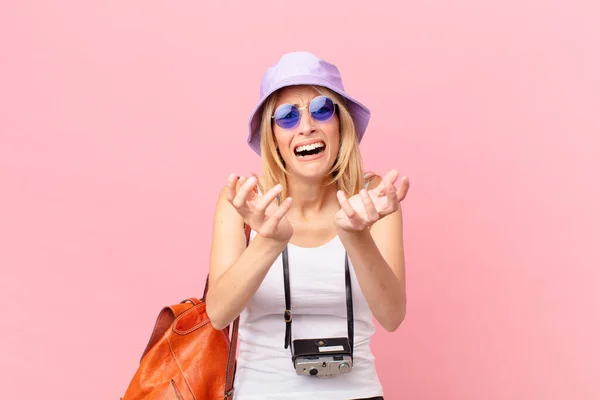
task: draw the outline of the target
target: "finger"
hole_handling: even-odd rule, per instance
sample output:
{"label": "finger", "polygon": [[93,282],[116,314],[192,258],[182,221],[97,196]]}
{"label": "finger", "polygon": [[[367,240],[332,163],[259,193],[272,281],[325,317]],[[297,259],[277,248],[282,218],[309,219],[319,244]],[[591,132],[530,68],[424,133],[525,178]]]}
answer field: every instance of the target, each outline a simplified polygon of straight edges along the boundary
{"label": "finger", "polygon": [[237,194],[233,200],[232,204],[237,208],[239,208],[246,204],[250,195],[251,194],[256,183],[256,178],[250,177],[241,185],[239,189]]}
{"label": "finger", "polygon": [[351,205],[343,191],[339,190],[337,194],[338,201],[342,209],[350,221],[354,222],[356,224],[360,224],[362,220],[358,214]]}
{"label": "finger", "polygon": [[[257,191],[258,185],[258,180],[256,177],[256,184],[252,186],[250,193],[250,194],[246,199],[246,201],[250,201],[253,200],[258,193]],[[238,189],[249,179],[249,177],[243,176],[241,176],[239,180]]]}
{"label": "finger", "polygon": [[380,212],[381,215],[384,216],[392,213],[398,209],[398,202],[397,192],[395,186],[390,184],[386,188],[386,193],[387,203],[384,211]]}
{"label": "finger", "polygon": [[237,188],[235,189],[239,190],[243,184],[247,181],[248,177],[244,176],[238,176]]}
{"label": "finger", "polygon": [[399,174],[399,172],[395,169],[393,169],[387,173],[382,179],[380,185],[384,191],[386,187],[390,184],[394,184],[398,178]]}
{"label": "finger", "polygon": [[227,189],[225,195],[226,199],[230,202],[232,202],[235,197],[236,193],[236,187],[238,180],[238,176],[235,174],[230,174],[227,181],[226,187]]}
{"label": "finger", "polygon": [[284,217],[291,207],[292,203],[292,198],[288,197],[281,204],[278,208],[271,216],[263,225],[263,229],[264,229],[268,232],[273,232],[277,227],[283,217]]}
{"label": "finger", "polygon": [[407,194],[410,184],[408,177],[404,176],[402,176],[400,184],[398,189],[396,192],[396,202],[400,202],[404,200]]}
{"label": "finger", "polygon": [[382,179],[380,183],[375,189],[378,197],[382,197],[386,195],[386,189],[389,184],[394,184],[399,176],[399,172],[395,169],[389,171]]}
{"label": "finger", "polygon": [[281,193],[282,189],[281,184],[278,184],[270,190],[264,195],[260,199],[260,200],[256,202],[256,209],[261,212],[264,213],[267,208],[276,197]]}
{"label": "finger", "polygon": [[369,222],[372,223],[378,220],[380,216],[367,190],[363,189],[359,192],[364,205],[367,216]]}

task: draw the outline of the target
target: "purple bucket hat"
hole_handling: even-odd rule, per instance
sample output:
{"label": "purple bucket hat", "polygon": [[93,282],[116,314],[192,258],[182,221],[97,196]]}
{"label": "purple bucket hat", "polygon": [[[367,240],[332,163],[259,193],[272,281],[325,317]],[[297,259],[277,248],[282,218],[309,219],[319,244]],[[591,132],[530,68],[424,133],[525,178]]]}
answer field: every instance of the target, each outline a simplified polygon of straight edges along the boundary
{"label": "purple bucket hat", "polygon": [[348,108],[355,124],[359,142],[362,140],[370,119],[370,112],[368,108],[354,99],[345,92],[341,77],[338,68],[334,65],[325,61],[306,51],[286,53],[281,57],[278,63],[270,67],[263,76],[260,88],[260,100],[251,115],[249,123],[249,133],[247,141],[251,148],[260,156],[260,128],[262,111],[265,101],[273,92],[286,86],[301,85],[316,85],[328,88],[347,99]]}

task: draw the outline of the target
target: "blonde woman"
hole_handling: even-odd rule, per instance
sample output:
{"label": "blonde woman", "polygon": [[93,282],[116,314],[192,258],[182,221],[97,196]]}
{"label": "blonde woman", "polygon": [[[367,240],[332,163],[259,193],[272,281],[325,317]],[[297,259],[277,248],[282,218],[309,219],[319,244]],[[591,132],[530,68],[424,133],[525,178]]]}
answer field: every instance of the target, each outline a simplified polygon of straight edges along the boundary
{"label": "blonde woman", "polygon": [[[308,52],[292,52],[284,55],[262,78],[260,100],[250,118],[248,144],[262,159],[262,176],[239,177],[233,173],[219,196],[215,212],[207,300],[207,312],[215,328],[223,329],[239,317],[239,351],[234,388],[234,400],[301,399],[383,399],[383,389],[377,374],[370,340],[375,331],[373,316],[386,331],[395,331],[404,319],[406,311],[405,268],[400,204],[408,190],[408,180],[394,171],[368,179],[362,167],[359,146],[370,119],[369,110],[345,92],[338,68]],[[250,227],[250,242],[246,248],[244,226]]]}

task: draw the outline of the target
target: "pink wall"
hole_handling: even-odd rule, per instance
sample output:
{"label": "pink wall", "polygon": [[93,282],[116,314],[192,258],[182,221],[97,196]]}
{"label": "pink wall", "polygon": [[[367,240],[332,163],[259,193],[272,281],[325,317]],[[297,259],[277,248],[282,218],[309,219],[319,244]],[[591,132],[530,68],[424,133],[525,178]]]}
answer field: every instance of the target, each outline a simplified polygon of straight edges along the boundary
{"label": "pink wall", "polygon": [[363,147],[367,167],[381,173],[396,167],[413,181],[405,205],[409,301],[407,320],[395,334],[379,331],[373,344],[387,399],[452,400],[599,399],[600,256],[598,248],[600,63],[600,32],[597,3],[531,0],[488,2],[473,0],[399,3],[373,0],[352,5],[343,0],[310,2],[90,1],[35,2],[20,0],[0,4],[0,252],[2,304],[0,374],[5,398],[116,400],[128,385],[160,307],[201,292],[207,267],[213,208],[218,190],[230,172],[258,171],[259,160],[245,144],[247,118],[257,96],[261,72],[285,51],[308,49],[340,65],[348,89],[372,108],[373,119]]}

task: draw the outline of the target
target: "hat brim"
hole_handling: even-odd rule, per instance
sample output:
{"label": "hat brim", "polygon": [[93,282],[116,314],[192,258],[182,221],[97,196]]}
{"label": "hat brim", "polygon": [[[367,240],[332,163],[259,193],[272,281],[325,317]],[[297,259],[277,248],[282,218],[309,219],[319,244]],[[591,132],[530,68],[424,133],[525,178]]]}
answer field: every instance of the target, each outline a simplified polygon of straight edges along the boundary
{"label": "hat brim", "polygon": [[303,85],[313,85],[325,87],[335,92],[346,99],[349,112],[354,121],[359,142],[361,141],[366,131],[370,118],[370,111],[367,107],[356,100],[347,93],[328,81],[318,77],[308,75],[306,76],[297,76],[280,82],[263,95],[259,102],[253,110],[249,123],[249,133],[247,138],[247,142],[252,149],[259,155],[261,155],[260,144],[260,127],[263,107],[267,98],[276,91],[285,87]]}

